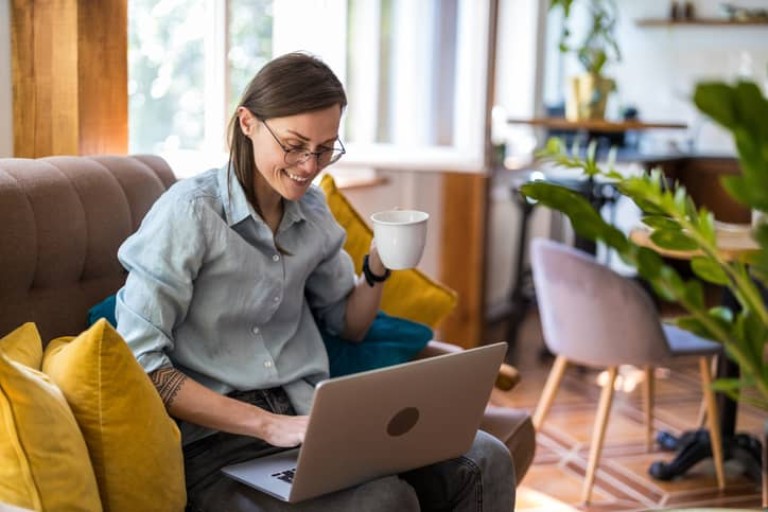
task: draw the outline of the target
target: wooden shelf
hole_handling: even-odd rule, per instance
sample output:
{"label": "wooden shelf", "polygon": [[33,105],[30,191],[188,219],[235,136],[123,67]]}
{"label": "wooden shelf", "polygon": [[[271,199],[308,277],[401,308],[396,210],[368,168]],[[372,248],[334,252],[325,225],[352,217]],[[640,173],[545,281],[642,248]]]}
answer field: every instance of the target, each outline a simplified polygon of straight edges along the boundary
{"label": "wooden shelf", "polygon": [[636,25],[643,27],[656,27],[691,26],[753,26],[768,26],[768,19],[760,19],[739,21],[722,18],[700,18],[689,20],[674,20],[663,18],[645,18],[636,20]]}
{"label": "wooden shelf", "polygon": [[636,131],[654,129],[686,129],[687,125],[683,123],[626,121],[617,122],[604,120],[592,120],[570,121],[564,118],[540,118],[518,119],[511,118],[506,121],[511,124],[525,124],[533,126],[540,126],[552,129],[561,130],[583,130],[610,133],[619,133],[629,131]]}

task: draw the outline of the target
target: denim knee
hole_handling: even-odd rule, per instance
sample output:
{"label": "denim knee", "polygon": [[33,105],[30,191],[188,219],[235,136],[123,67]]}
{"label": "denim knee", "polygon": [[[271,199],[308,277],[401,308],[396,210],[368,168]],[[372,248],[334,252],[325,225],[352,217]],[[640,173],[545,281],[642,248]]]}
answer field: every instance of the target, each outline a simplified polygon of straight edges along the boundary
{"label": "denim knee", "polygon": [[508,511],[513,510],[515,498],[516,480],[512,458],[506,446],[499,440],[493,436],[483,431],[479,431],[471,448],[463,457],[472,461],[478,466],[481,476],[481,490],[482,510],[489,511]]}
{"label": "denim knee", "polygon": [[515,495],[515,484],[514,469],[509,452],[504,444],[494,437],[479,430],[469,451],[459,457],[407,472],[401,475],[416,489],[422,511],[485,512],[507,512],[513,509]]}
{"label": "denim knee", "polygon": [[[409,512],[418,512],[420,508],[418,499],[415,490],[405,481],[396,476],[389,476],[374,480],[341,492],[348,495],[334,506],[344,506],[345,511],[388,512],[396,511]],[[338,510],[332,507],[327,510]]]}

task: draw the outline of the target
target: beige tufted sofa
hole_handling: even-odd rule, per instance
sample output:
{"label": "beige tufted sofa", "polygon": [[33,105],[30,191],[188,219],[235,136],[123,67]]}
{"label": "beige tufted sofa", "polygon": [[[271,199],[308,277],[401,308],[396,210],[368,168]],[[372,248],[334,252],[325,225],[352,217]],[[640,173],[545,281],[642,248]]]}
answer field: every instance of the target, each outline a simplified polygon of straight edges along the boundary
{"label": "beige tufted sofa", "polygon": [[[167,162],[156,156],[136,156],[54,157],[35,159],[0,159],[0,338],[26,321],[36,322],[44,343],[55,337],[77,334],[87,328],[87,310],[123,285],[125,274],[116,257],[118,248],[124,239],[137,229],[142,219],[153,203],[176,179]],[[514,459],[518,483],[532,463],[535,446],[535,436],[530,416],[526,411],[489,405],[482,428],[499,438],[509,447]],[[460,349],[452,345],[432,342],[426,352],[433,354]]]}

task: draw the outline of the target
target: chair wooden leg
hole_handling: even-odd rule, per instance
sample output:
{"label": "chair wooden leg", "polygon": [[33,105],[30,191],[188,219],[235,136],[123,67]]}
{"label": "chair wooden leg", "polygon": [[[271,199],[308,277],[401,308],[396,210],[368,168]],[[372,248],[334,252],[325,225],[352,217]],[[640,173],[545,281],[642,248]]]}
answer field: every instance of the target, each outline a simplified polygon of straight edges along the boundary
{"label": "chair wooden leg", "polygon": [[654,444],[653,435],[654,431],[653,424],[653,414],[655,387],[654,372],[654,368],[648,365],[645,369],[644,394],[644,406],[646,434],[646,446],[647,452],[651,452]]}
{"label": "chair wooden leg", "polygon": [[535,430],[539,430],[551,406],[567,366],[567,359],[562,356],[558,356],[555,360],[551,369],[541,396],[532,420]]}
{"label": "chair wooden leg", "polygon": [[706,426],[707,418],[707,409],[708,405],[705,397],[703,397],[699,409],[697,416],[696,424],[696,428],[703,428]]}
{"label": "chair wooden leg", "polygon": [[710,434],[710,439],[719,490],[725,489],[725,478],[722,445],[722,438],[718,421],[719,418],[715,396],[711,386],[712,379],[710,361],[708,357],[699,357],[701,377],[704,397],[707,404],[707,421]]}
{"label": "chair wooden leg", "polygon": [[611,367],[607,369],[608,375],[608,379],[603,388],[601,394],[591,442],[588,464],[582,491],[582,502],[587,505],[590,500],[598,462],[602,449],[607,423],[608,416],[611,408],[615,382],[618,370],[618,367]]}
{"label": "chair wooden leg", "polygon": [[[706,424],[707,416],[707,404],[706,397],[703,397],[700,406],[699,412],[697,418],[697,428],[705,428]],[[710,375],[715,375],[717,370],[718,358],[717,354],[711,358],[710,371]]]}

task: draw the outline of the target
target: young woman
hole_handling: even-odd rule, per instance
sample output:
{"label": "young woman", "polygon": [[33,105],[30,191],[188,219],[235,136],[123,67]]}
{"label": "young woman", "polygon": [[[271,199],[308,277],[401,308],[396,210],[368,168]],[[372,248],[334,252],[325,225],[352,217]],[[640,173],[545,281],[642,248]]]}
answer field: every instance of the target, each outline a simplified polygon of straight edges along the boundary
{"label": "young woman", "polygon": [[[262,68],[250,83],[231,121],[229,165],[174,184],[153,206],[138,231],[121,246],[118,257],[130,274],[117,299],[118,329],[157,388],[170,414],[180,422],[183,438],[189,509],[202,511],[313,510],[348,511],[468,510],[504,511],[512,509],[515,483],[510,455],[502,443],[481,432],[468,455],[397,476],[388,477],[296,505],[288,505],[223,476],[220,467],[263,455],[302,443],[315,384],[328,376],[328,362],[318,326],[353,341],[362,339],[377,313],[384,283],[355,276],[352,261],[342,248],[345,234],[329,211],[321,191],[310,184],[323,168],[337,161],[345,152],[337,133],[347,100],[341,83],[325,64],[311,56],[295,52],[275,59]],[[387,274],[373,242],[368,260],[370,274],[384,278]]]}

